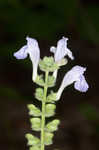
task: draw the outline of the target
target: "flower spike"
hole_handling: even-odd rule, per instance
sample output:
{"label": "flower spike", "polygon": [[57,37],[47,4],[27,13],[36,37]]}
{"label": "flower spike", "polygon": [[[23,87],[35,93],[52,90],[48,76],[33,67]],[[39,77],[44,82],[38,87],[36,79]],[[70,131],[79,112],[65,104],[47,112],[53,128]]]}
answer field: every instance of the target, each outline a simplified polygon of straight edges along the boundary
{"label": "flower spike", "polygon": [[[74,59],[74,56],[73,56],[71,51],[67,48],[67,40],[69,39],[64,37],[57,42],[57,47],[52,46],[50,49],[51,50],[49,51],[54,53],[54,57],[56,63],[57,62],[63,59],[66,55],[72,60]],[[57,69],[53,74],[53,75],[56,79],[57,75]]]}
{"label": "flower spike", "polygon": [[27,43],[27,45],[23,46],[20,50],[14,53],[14,56],[18,59],[25,59],[28,55],[28,53],[31,61],[32,61],[33,69],[33,81],[35,81],[37,76],[37,71],[40,58],[40,50],[38,44],[38,43],[35,39],[28,37],[26,37]]}
{"label": "flower spike", "polygon": [[89,87],[88,84],[85,79],[84,75],[83,75],[86,70],[86,68],[79,66],[74,66],[71,70],[66,73],[64,77],[61,85],[57,93],[57,100],[61,97],[62,91],[63,93],[64,88],[73,83],[74,83],[74,87],[75,89],[80,91],[81,92],[86,92],[87,91]]}
{"label": "flower spike", "polygon": [[[54,132],[58,130],[58,127],[60,123],[60,119],[54,119],[54,118],[50,121],[49,117],[54,117],[56,110],[56,103],[60,98],[62,93],[65,88],[66,87],[74,83],[74,88],[79,91],[81,92],[85,92],[88,90],[89,86],[85,79],[84,74],[86,70],[86,68],[77,65],[75,66],[70,70],[66,73],[59,88],[57,92],[52,91],[54,90],[47,89],[55,86],[55,82],[57,78],[57,74],[58,70],[61,66],[66,65],[68,60],[64,56],[68,56],[72,61],[74,58],[71,51],[67,48],[67,41],[68,39],[64,37],[57,42],[57,47],[52,47],[51,46],[50,51],[54,53],[54,58],[45,56],[44,58],[40,60],[40,50],[38,44],[36,40],[26,36],[27,44],[22,47],[18,52],[14,53],[14,56],[18,59],[24,59],[28,57],[28,54],[31,61],[32,61],[33,69],[33,80],[36,84],[40,86],[41,87],[36,88],[35,93],[35,97],[39,102],[40,100],[40,106],[38,107],[33,104],[28,104],[29,115],[31,116],[30,121],[33,132],[35,131],[40,132],[39,137],[39,138],[34,135],[28,132],[25,136],[27,140],[27,145],[29,146],[29,150],[45,150],[45,146],[50,145],[54,142],[53,141]],[[39,66],[40,71],[43,71],[43,74],[37,75],[37,72]]]}

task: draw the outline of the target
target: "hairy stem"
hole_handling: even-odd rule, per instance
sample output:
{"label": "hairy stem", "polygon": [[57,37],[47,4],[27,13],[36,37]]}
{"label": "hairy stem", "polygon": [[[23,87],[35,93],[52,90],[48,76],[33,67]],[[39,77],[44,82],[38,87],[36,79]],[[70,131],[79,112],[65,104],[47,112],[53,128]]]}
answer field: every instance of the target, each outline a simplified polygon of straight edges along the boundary
{"label": "hairy stem", "polygon": [[44,140],[44,135],[45,121],[45,106],[46,102],[47,90],[48,87],[47,86],[48,75],[48,71],[46,71],[45,77],[45,81],[44,92],[44,96],[42,102],[42,111],[41,124],[41,150],[44,150],[45,149]]}

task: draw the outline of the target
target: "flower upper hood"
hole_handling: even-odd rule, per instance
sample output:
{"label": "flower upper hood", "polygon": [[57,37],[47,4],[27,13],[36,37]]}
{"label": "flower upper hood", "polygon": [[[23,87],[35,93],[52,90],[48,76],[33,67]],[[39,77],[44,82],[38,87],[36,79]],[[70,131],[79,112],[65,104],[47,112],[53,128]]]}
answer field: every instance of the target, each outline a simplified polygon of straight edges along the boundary
{"label": "flower upper hood", "polygon": [[62,59],[67,55],[69,58],[73,60],[74,58],[71,51],[67,48],[67,40],[69,39],[64,37],[57,42],[57,47],[52,46],[50,49],[50,51],[54,53],[54,58],[56,62],[61,60]]}

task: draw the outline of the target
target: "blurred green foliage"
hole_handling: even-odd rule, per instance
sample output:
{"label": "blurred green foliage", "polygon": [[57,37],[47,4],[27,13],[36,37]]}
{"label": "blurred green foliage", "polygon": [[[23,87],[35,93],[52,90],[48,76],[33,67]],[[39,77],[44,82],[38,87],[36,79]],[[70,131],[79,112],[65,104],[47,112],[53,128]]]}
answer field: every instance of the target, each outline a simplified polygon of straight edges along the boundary
{"label": "blurred green foliage", "polygon": [[12,97],[14,100],[18,100],[22,99],[22,96],[14,89],[9,87],[5,87],[4,85],[4,87],[0,86],[0,98],[2,99],[3,98],[7,98],[5,99],[11,100]]}
{"label": "blurred green foliage", "polygon": [[96,111],[95,107],[90,104],[81,104],[80,107],[80,111],[81,113],[85,118],[86,119],[90,121],[98,121],[99,119],[99,114],[97,110]]}
{"label": "blurred green foliage", "polygon": [[1,0],[0,3],[0,11],[1,11],[0,15],[0,19],[3,24],[4,24],[3,29],[4,27],[5,32],[12,33],[16,34],[18,36],[30,34],[34,37],[34,36],[41,37],[52,38],[53,35],[63,28],[67,28],[65,27],[71,22],[70,17],[74,16],[77,11],[76,10],[77,4],[76,0],[62,1],[54,1],[46,0],[48,1],[41,0],[43,1],[37,0],[38,1],[34,0],[33,1],[29,0],[27,1],[11,0],[5,1],[7,0]]}
{"label": "blurred green foliage", "polygon": [[46,0],[27,0],[29,1],[23,0],[0,0],[0,22],[1,30],[2,34],[11,34],[14,39],[20,40],[27,35],[29,35],[33,37],[51,39],[55,39],[56,35],[60,33],[65,34],[67,32],[72,30],[72,28],[76,28],[74,30],[79,33],[82,38],[92,40],[93,42],[98,41],[99,33],[98,35],[99,29],[99,20],[98,22],[99,7],[96,5],[88,5],[85,9],[81,2],[77,0],[63,0],[59,1],[55,0],[54,1],[50,0],[44,1]]}
{"label": "blurred green foliage", "polygon": [[80,112],[86,120],[90,123],[91,123],[91,124],[94,128],[94,132],[97,133],[95,134],[99,136],[99,113],[97,109],[92,105],[88,103],[82,103],[84,104],[80,104],[79,108]]}

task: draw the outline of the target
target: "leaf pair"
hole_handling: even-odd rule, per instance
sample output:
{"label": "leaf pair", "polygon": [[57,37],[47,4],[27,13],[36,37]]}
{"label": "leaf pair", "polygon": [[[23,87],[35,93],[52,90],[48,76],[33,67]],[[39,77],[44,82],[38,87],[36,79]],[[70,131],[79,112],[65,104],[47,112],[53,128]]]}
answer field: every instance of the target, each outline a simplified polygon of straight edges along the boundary
{"label": "leaf pair", "polygon": [[[53,75],[49,75],[48,78],[48,80],[46,84],[47,84],[47,87],[53,87],[55,85],[55,81],[56,81]],[[44,87],[45,85],[44,78],[43,80],[43,75],[38,75],[35,82],[37,83],[35,84],[37,84]]]}
{"label": "leaf pair", "polygon": [[[56,92],[55,94],[52,90],[51,92],[47,97],[46,102],[49,103],[50,102],[51,103],[55,103],[56,100],[57,102]],[[39,99],[37,100],[42,101],[43,100],[44,92],[42,88],[37,88],[36,91],[35,95],[36,99]]]}
{"label": "leaf pair", "polygon": [[[45,115],[46,117],[50,117],[54,115],[55,113],[56,105],[54,104],[46,104],[45,109]],[[41,116],[42,112],[34,105],[32,104],[28,104],[29,114],[29,115],[37,117],[37,116]],[[35,119],[35,118],[34,117],[34,119]]]}
{"label": "leaf pair", "polygon": [[[56,119],[48,123],[45,127],[45,131],[49,132],[53,132],[57,130],[58,128],[58,126],[60,122],[58,119]],[[36,131],[40,131],[41,129],[41,119],[39,118],[31,118],[30,120],[32,129]]]}
{"label": "leaf pair", "polygon": [[[25,134],[27,135],[25,136],[28,142],[27,145],[32,147],[29,149],[32,150],[33,149],[34,150],[35,147],[38,147],[35,149],[39,150],[40,146],[41,146],[40,139],[36,137],[31,134],[27,133],[29,134]],[[45,132],[44,137],[44,145],[48,145],[52,144],[52,139],[54,135],[52,134],[54,133]]]}

